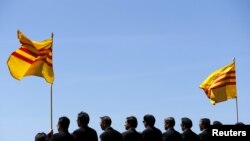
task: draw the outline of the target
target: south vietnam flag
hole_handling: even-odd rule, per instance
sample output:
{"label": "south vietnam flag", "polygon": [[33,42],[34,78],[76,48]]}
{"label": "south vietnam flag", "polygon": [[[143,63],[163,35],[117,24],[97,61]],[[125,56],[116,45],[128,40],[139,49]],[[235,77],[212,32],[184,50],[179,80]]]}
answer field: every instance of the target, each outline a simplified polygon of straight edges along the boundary
{"label": "south vietnam flag", "polygon": [[39,42],[31,40],[25,36],[22,32],[18,31],[17,34],[18,34],[18,38],[21,44],[21,47],[14,51],[9,57],[7,63],[9,69],[11,74],[15,79],[20,80],[24,77],[26,76],[30,76],[34,75],[35,76],[44,77],[47,82],[52,84],[54,80],[53,66],[52,63],[52,52],[53,38],[50,38],[45,40],[41,42]]}
{"label": "south vietnam flag", "polygon": [[200,84],[200,88],[203,89],[207,96],[211,101],[212,104],[214,104],[225,101],[229,99],[237,98],[236,83],[236,74],[235,59],[233,62],[217,70],[212,73]]}

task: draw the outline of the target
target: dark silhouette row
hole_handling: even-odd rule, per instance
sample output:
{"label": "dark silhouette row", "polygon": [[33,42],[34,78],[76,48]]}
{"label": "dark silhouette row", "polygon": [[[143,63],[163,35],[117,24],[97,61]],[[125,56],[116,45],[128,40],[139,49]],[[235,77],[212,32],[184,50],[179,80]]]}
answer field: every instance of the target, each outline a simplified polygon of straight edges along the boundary
{"label": "dark silhouette row", "polygon": [[[136,117],[132,116],[127,117],[125,122],[125,126],[126,132],[121,133],[111,127],[112,121],[109,116],[104,116],[100,118],[101,122],[100,121],[100,126],[103,131],[99,137],[101,141],[211,141],[209,130],[210,125],[210,121],[208,118],[204,118],[200,119],[199,125],[201,132],[198,134],[192,131],[192,120],[186,117],[181,118],[181,124],[182,134],[174,129],[175,123],[175,119],[172,117],[167,117],[164,122],[164,126],[166,131],[163,133],[157,128],[154,126],[155,122],[155,116],[148,114],[144,116],[143,121],[145,128],[141,133],[136,130],[138,122]],[[48,134],[43,133],[38,133],[35,137],[35,141],[98,141],[98,136],[96,131],[92,128],[88,126],[89,120],[90,120],[89,115],[85,112],[79,112],[77,119],[77,123],[79,128],[74,131],[71,135],[68,130],[70,122],[68,118],[64,116],[59,118],[57,126],[59,132],[54,134],[52,129]],[[218,121],[214,121],[212,125],[222,125],[222,123]]]}

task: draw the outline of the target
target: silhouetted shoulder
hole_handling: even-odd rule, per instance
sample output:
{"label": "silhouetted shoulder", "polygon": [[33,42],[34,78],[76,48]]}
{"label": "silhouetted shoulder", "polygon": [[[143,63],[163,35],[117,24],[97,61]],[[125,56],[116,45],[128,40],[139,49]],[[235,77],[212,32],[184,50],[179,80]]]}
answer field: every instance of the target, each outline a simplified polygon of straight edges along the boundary
{"label": "silhouetted shoulder", "polygon": [[66,132],[58,132],[60,133],[56,133],[51,137],[50,141],[74,141],[73,136],[70,134]]}
{"label": "silhouetted shoulder", "polygon": [[188,129],[181,134],[182,136],[183,141],[200,141],[199,137],[196,133],[189,129]]}
{"label": "silhouetted shoulder", "polygon": [[75,140],[76,141],[98,141],[98,139],[97,132],[93,129],[89,127],[85,128],[80,128],[74,131],[72,134]]}
{"label": "silhouetted shoulder", "polygon": [[100,136],[101,141],[123,141],[123,138],[121,133],[117,131],[110,127],[109,127],[106,129],[105,130]]}
{"label": "silhouetted shoulder", "polygon": [[142,141],[142,135],[139,133],[134,129],[128,129],[128,130],[122,133],[123,139],[123,141]]}
{"label": "silhouetted shoulder", "polygon": [[162,141],[181,141],[182,139],[182,138],[181,134],[177,131],[173,129],[168,129],[167,131],[162,134]]}
{"label": "silhouetted shoulder", "polygon": [[142,136],[144,141],[152,141],[150,140],[155,141],[162,141],[162,132],[157,128],[153,127],[149,127],[147,128],[142,132]]}
{"label": "silhouetted shoulder", "polygon": [[210,130],[206,130],[202,131],[199,135],[200,141],[211,141],[211,134]]}

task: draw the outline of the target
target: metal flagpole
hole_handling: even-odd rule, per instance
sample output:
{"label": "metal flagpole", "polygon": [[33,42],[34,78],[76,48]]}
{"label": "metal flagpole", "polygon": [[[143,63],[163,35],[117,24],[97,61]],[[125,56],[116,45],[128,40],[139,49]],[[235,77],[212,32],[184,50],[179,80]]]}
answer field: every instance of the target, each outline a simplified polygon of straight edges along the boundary
{"label": "metal flagpole", "polygon": [[[51,124],[50,122],[51,126],[50,124],[51,128],[52,131],[53,129],[53,96],[52,98],[53,94],[52,96],[53,88],[53,83],[51,83],[50,92],[50,118]],[[53,46],[53,39],[54,35],[52,31],[51,35],[52,41],[52,45],[51,50]],[[53,51],[52,52],[53,54]]]}
{"label": "metal flagpole", "polygon": [[236,110],[237,120],[237,124],[239,122],[238,113],[238,99],[237,101],[238,98],[236,96]]}
{"label": "metal flagpole", "polygon": [[50,112],[51,117],[50,115],[51,120],[50,118],[51,122],[51,129],[53,129],[53,106],[52,108],[53,104],[52,101],[53,103],[52,94],[53,83],[52,82],[50,89],[50,110],[51,114]]}
{"label": "metal flagpole", "polygon": [[[236,118],[238,123],[239,122],[239,116],[238,116],[238,97],[236,97]],[[233,58],[233,62],[235,66],[235,63],[236,63],[235,57]],[[235,68],[235,71],[236,71],[236,68]],[[236,72],[235,72],[236,75]],[[236,66],[235,67],[236,67]],[[236,77],[236,76],[235,76]],[[237,89],[236,89],[237,90]],[[237,93],[237,92],[236,93]]]}

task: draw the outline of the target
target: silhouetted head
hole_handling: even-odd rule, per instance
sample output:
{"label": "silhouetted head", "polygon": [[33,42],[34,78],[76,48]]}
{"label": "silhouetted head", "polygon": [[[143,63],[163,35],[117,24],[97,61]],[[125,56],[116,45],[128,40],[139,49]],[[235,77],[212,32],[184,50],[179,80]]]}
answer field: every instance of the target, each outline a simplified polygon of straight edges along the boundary
{"label": "silhouetted head", "polygon": [[111,126],[112,121],[110,117],[108,116],[102,116],[104,117],[100,117],[101,120],[100,125],[102,130],[105,130],[106,128]]}
{"label": "silhouetted head", "polygon": [[35,141],[46,141],[47,135],[43,132],[39,133],[37,133],[35,137]]}
{"label": "silhouetted head", "polygon": [[201,131],[205,129],[206,129],[210,128],[210,119],[206,118],[204,118],[200,119],[200,121],[199,126]]}
{"label": "silhouetted head", "polygon": [[236,125],[246,125],[242,122],[238,122],[236,123],[234,124]]}
{"label": "silhouetted head", "polygon": [[148,126],[153,127],[154,127],[155,121],[155,117],[152,115],[148,114],[144,116],[144,118],[143,122],[145,127],[147,128]]}
{"label": "silhouetted head", "polygon": [[59,118],[57,126],[58,126],[58,131],[68,131],[69,126],[70,122],[69,118],[68,118],[65,116]]}
{"label": "silhouetted head", "polygon": [[219,126],[224,125],[219,121],[214,121],[213,124],[215,126]]}
{"label": "silhouetted head", "polygon": [[126,131],[127,130],[130,128],[134,128],[134,130],[137,126],[138,125],[137,118],[133,116],[130,116],[126,118],[125,127]]}
{"label": "silhouetted head", "polygon": [[173,117],[169,117],[165,119],[164,122],[164,127],[166,131],[168,128],[173,128],[175,125],[175,119]]}
{"label": "silhouetted head", "polygon": [[88,114],[85,112],[80,112],[78,115],[77,122],[79,127],[86,127],[88,124],[90,119]]}
{"label": "silhouetted head", "polygon": [[181,127],[183,131],[186,129],[191,129],[192,127],[192,123],[191,119],[187,118],[188,117],[184,117],[182,118],[181,119]]}

